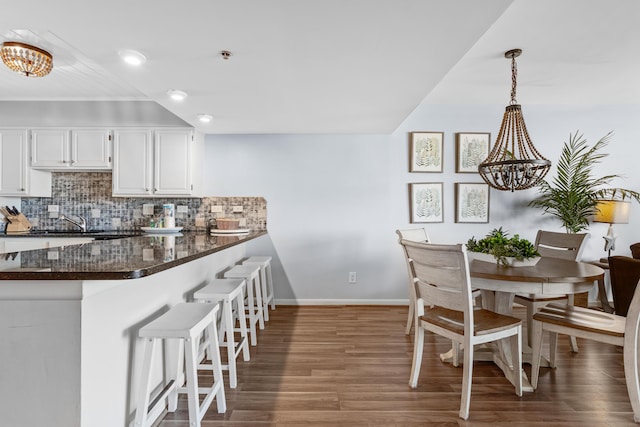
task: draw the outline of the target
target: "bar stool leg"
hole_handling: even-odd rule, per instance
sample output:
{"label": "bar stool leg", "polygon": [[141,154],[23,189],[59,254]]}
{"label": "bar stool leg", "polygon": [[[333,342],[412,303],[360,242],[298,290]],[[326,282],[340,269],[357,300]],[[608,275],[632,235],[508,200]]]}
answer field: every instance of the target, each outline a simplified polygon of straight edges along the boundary
{"label": "bar stool leg", "polygon": [[[255,300],[256,308],[255,306],[256,314],[254,315],[258,316],[258,320],[260,329],[263,330],[265,326],[265,313],[263,308],[262,287],[262,283],[257,283],[254,279],[255,289]],[[257,281],[260,281],[259,277]]]}
{"label": "bar stool leg", "polygon": [[208,325],[209,334],[213,337],[210,341],[210,349],[212,356],[213,373],[214,381],[217,385],[217,390],[211,396],[215,393],[218,413],[224,413],[226,410],[226,401],[224,389],[222,369],[221,359],[219,351],[219,342],[214,323]]}
{"label": "bar stool leg", "polygon": [[148,392],[151,384],[150,380],[151,376],[151,369],[154,357],[155,343],[153,338],[149,338],[145,340],[145,347],[143,361],[143,365],[144,369],[139,386],[137,403],[138,401],[140,406],[136,412],[135,425],[138,426],[145,426],[147,422],[147,410],[150,400],[150,396]]}
{"label": "bar stool leg", "polygon": [[[243,341],[242,345],[243,361],[250,361],[250,353],[247,338],[248,332],[246,326],[246,318],[244,310],[244,293],[241,288],[239,298],[236,299],[236,314],[238,317],[239,325],[239,329],[241,336],[241,340]],[[235,327],[235,322],[231,324]],[[234,328],[231,329],[234,330]]]}
{"label": "bar stool leg", "polygon": [[[200,422],[198,414],[199,402],[197,373],[195,367],[197,366],[196,353],[197,355],[195,339],[187,338],[184,343],[185,346],[186,384],[188,398],[189,420],[192,420],[189,425],[195,425],[195,427],[200,427]],[[213,337],[209,337],[210,340]]]}
{"label": "bar stool leg", "polygon": [[271,309],[274,310],[276,309],[275,298],[273,283],[272,274],[271,263],[269,262],[265,268],[266,272],[267,285],[268,289],[267,298],[267,302],[271,301]]}

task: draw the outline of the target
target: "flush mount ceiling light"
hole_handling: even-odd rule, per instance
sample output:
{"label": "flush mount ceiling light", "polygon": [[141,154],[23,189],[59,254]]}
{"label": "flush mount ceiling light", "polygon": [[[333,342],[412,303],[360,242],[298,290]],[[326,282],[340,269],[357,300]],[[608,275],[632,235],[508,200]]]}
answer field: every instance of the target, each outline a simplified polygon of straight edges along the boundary
{"label": "flush mount ceiling light", "polygon": [[48,52],[44,50],[34,46],[19,42],[12,42],[8,41],[3,43],[0,52],[2,59],[6,66],[12,70],[28,77],[41,77],[50,73],[53,67],[52,55]]}
{"label": "flush mount ceiling light", "polygon": [[223,50],[219,52],[223,60],[230,60],[228,59],[232,56],[232,52],[227,50]]}
{"label": "flush mount ceiling light", "polygon": [[494,146],[485,160],[479,165],[478,170],[484,181],[492,187],[504,191],[524,190],[536,186],[550,170],[551,162],[542,156],[534,146],[528,134],[522,114],[521,107],[516,100],[516,84],[517,70],[515,58],[523,52],[519,48],[505,52],[505,57],[511,59],[512,80],[511,99],[510,103],[506,108],[501,126]]}
{"label": "flush mount ceiling light", "polygon": [[198,114],[197,117],[200,122],[205,123],[210,123],[213,118],[211,115],[207,114]]}
{"label": "flush mount ceiling light", "polygon": [[134,66],[138,66],[146,62],[146,57],[141,53],[134,50],[126,49],[127,50],[122,50],[118,52],[119,56],[127,63]]}
{"label": "flush mount ceiling light", "polygon": [[172,99],[176,101],[182,101],[188,96],[186,92],[178,90],[169,90],[167,93],[171,98]]}

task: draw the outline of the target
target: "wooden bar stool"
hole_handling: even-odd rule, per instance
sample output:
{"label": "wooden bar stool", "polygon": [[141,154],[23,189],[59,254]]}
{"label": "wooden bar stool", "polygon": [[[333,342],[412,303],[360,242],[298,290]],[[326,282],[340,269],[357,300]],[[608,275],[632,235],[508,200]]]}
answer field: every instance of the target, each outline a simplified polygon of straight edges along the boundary
{"label": "wooden bar stool", "polygon": [[237,265],[224,273],[224,278],[233,278],[246,280],[247,297],[245,307],[249,324],[250,338],[252,347],[257,345],[257,337],[256,324],[259,324],[260,329],[264,329],[264,320],[260,278],[260,266],[251,265]]}
{"label": "wooden bar stool", "polygon": [[276,309],[275,303],[271,264],[272,257],[268,256],[252,256],[243,262],[243,265],[252,264],[260,265],[261,291],[262,289],[264,317],[265,321],[269,321],[269,304],[272,310]]}
{"label": "wooden bar stool", "polygon": [[[165,399],[168,399],[168,412],[176,412],[178,393],[188,393],[189,426],[200,427],[202,418],[213,400],[216,399],[218,413],[226,412],[226,404],[216,328],[216,316],[220,306],[216,304],[179,303],[162,315],[140,329],[139,336],[146,339],[142,375],[137,402],[135,423],[136,427],[149,427],[165,408]],[[177,363],[174,367],[175,371],[168,375],[169,380],[163,389],[153,400],[149,409],[151,387],[151,374],[156,344],[155,342],[179,339]],[[209,336],[209,351],[211,356],[214,381],[211,387],[199,387],[197,372],[198,362],[197,358],[199,337],[207,329]],[[186,387],[184,387],[183,363],[186,369]],[[206,394],[205,398],[200,403],[199,394]]]}
{"label": "wooden bar stool", "polygon": [[[219,345],[227,347],[227,355],[228,363],[221,368],[229,371],[229,384],[231,388],[237,388],[237,375],[236,360],[242,350],[244,361],[250,361],[250,354],[248,344],[245,313],[244,308],[244,289],[247,281],[243,279],[214,279],[209,281],[206,286],[194,293],[194,299],[200,302],[222,302],[222,309],[219,336]],[[240,338],[238,342],[235,341],[235,331],[240,331]],[[236,315],[239,322],[239,329],[235,328]],[[205,368],[210,365],[199,365]]]}

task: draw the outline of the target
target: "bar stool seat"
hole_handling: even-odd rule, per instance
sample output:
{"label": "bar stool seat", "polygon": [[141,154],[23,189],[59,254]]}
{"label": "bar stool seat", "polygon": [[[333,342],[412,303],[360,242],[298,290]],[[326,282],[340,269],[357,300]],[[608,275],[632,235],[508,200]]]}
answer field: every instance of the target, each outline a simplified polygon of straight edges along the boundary
{"label": "bar stool seat", "polygon": [[[223,370],[229,370],[229,384],[231,388],[237,388],[237,374],[236,359],[242,351],[244,361],[250,361],[250,354],[248,344],[245,313],[244,308],[244,291],[246,284],[246,279],[211,279],[206,286],[194,293],[194,299],[200,302],[222,302],[222,310],[218,336],[220,346],[226,346],[228,363],[222,366]],[[240,341],[235,341],[235,331],[240,331]],[[235,329],[236,316],[239,322],[239,328]]]}
{"label": "bar stool seat", "polygon": [[243,262],[243,265],[252,264],[260,265],[261,286],[263,301],[264,318],[267,322],[269,319],[269,304],[272,310],[275,310],[276,306],[275,304],[273,283],[271,265],[272,256],[252,256]]}
{"label": "bar stool seat", "polygon": [[251,265],[236,265],[224,273],[224,278],[233,278],[246,280],[246,285],[247,295],[245,307],[249,324],[250,341],[252,346],[257,346],[257,337],[256,324],[258,324],[260,329],[264,329],[264,320],[260,276],[260,266],[249,264]]}
{"label": "bar stool seat", "polygon": [[[213,400],[216,399],[218,413],[226,412],[226,404],[216,328],[216,316],[220,306],[216,304],[179,303],[162,315],[140,329],[139,336],[146,340],[143,363],[142,377],[138,394],[135,425],[141,427],[149,427],[164,410],[166,399],[169,412],[176,412],[178,393],[188,393],[189,426],[200,427],[202,418]],[[150,409],[151,373],[157,340],[167,342],[170,338],[179,340],[177,348],[177,364],[167,370],[171,370],[169,378],[163,389],[153,400]],[[199,387],[197,372],[198,363],[197,359],[199,338],[206,329],[208,331],[214,381],[211,387]],[[186,372],[186,387],[182,387],[185,381],[182,369],[184,365]],[[207,394],[200,404],[199,394]]]}

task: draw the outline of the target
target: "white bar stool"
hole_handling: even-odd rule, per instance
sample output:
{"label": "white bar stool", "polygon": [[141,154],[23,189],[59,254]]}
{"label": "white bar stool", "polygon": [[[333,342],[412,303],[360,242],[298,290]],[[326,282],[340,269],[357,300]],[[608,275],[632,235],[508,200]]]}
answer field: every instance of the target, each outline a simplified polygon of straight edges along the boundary
{"label": "white bar stool", "polygon": [[[211,279],[206,286],[194,293],[194,299],[202,303],[213,302],[222,302],[222,307],[219,337],[219,345],[227,347],[227,355],[228,363],[222,366],[223,371],[225,369],[229,371],[229,384],[231,388],[237,388],[237,375],[236,360],[242,350],[244,361],[250,361],[250,355],[247,336],[246,321],[244,309],[244,289],[246,285],[246,280],[242,279]],[[239,341],[235,343],[235,317],[238,316],[240,337]],[[210,365],[200,365],[200,367],[207,367]]]}
{"label": "white bar stool", "polygon": [[[202,418],[215,397],[219,414],[226,412],[226,404],[216,328],[216,316],[220,306],[216,304],[179,303],[162,315],[140,329],[139,336],[146,339],[142,375],[137,402],[135,426],[146,427],[151,426],[164,409],[166,399],[168,399],[168,412],[176,412],[178,393],[188,393],[189,426],[200,427]],[[174,367],[175,371],[166,376],[171,378],[149,407],[151,382],[151,375],[156,342],[171,339],[179,339],[177,363]],[[198,341],[205,329],[208,331],[214,381],[211,387],[198,387],[197,366]],[[181,387],[184,383],[183,364],[186,365],[186,387]],[[199,404],[199,394],[206,394],[205,398]]]}
{"label": "white bar stool", "polygon": [[257,345],[257,337],[256,324],[259,324],[260,329],[264,329],[263,303],[262,302],[260,278],[259,275],[260,271],[260,267],[256,265],[237,265],[224,273],[224,278],[228,278],[245,279],[247,282],[246,286],[247,292],[247,300],[245,308],[247,308],[251,343],[252,347]]}
{"label": "white bar stool", "polygon": [[272,257],[268,256],[252,256],[243,262],[243,265],[252,264],[256,264],[260,266],[261,283],[262,289],[263,303],[264,317],[265,321],[269,321],[269,302],[272,310],[275,310],[276,306],[275,304],[273,283],[271,267],[271,263]]}

